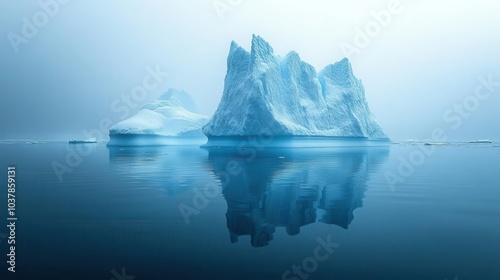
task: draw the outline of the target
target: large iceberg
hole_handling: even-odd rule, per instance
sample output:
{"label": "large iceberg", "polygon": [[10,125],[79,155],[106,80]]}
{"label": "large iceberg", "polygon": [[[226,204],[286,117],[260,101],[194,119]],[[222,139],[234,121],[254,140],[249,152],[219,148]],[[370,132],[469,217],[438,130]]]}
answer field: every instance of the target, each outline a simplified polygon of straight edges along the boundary
{"label": "large iceberg", "polygon": [[131,146],[177,144],[198,144],[203,142],[206,138],[201,129],[208,122],[209,117],[198,113],[198,108],[188,93],[184,91],[175,89],[170,89],[158,99],[146,105],[135,115],[128,119],[122,121],[110,128],[110,139],[109,146]]}
{"label": "large iceberg", "polygon": [[203,132],[209,137],[209,142],[233,137],[264,136],[282,137],[303,136],[310,138],[329,136],[333,137],[373,139],[388,139],[387,135],[377,121],[368,106],[363,85],[353,74],[350,62],[347,58],[326,67],[318,74],[313,66],[301,60],[298,54],[292,51],[284,57],[274,55],[273,48],[261,37],[253,35],[251,51],[247,51],[233,41],[228,55],[224,91],[219,106],[208,124],[203,127]]}

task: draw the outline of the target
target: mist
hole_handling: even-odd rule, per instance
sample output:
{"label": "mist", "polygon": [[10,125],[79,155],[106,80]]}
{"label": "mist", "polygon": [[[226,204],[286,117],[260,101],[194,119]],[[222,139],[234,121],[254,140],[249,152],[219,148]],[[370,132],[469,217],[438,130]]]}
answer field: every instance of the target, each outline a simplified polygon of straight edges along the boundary
{"label": "mist", "polygon": [[62,140],[85,137],[85,133],[93,130],[106,131],[106,127],[132,115],[148,102],[157,98],[169,88],[183,89],[191,94],[203,114],[213,115],[222,95],[228,50],[232,40],[249,50],[252,34],[260,35],[273,46],[275,53],[283,56],[293,50],[318,70],[347,56],[351,61],[355,75],[363,81],[368,102],[377,119],[392,139],[428,139],[435,129],[442,129],[450,141],[456,141],[487,138],[500,141],[500,131],[497,123],[500,118],[500,45],[498,12],[500,5],[499,1],[359,1],[353,2],[320,0],[284,1],[244,0],[130,1],[125,4],[121,1],[4,1],[0,2],[1,27],[0,54],[1,58],[0,93],[1,139],[35,139]]}

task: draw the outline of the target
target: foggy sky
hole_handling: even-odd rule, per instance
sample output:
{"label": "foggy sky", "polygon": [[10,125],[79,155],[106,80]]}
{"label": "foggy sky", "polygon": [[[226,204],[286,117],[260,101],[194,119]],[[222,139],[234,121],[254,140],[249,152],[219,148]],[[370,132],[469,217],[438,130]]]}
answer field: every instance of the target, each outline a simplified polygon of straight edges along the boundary
{"label": "foggy sky", "polygon": [[[275,53],[283,56],[292,49],[318,70],[343,58],[342,46],[358,46],[358,52],[349,55],[355,75],[363,81],[369,104],[377,119],[392,139],[430,139],[433,129],[442,128],[449,140],[466,140],[488,138],[500,141],[500,86],[482,85],[490,78],[500,82],[500,36],[499,1],[442,0],[400,1],[399,12],[377,24],[374,17],[385,15],[391,1],[264,0],[94,1],[65,0],[65,4],[42,6],[57,0],[25,1],[1,0],[0,5],[1,26],[0,55],[0,116],[1,120],[0,139],[19,138],[64,140],[84,137],[82,131],[97,129],[103,121],[114,123],[137,112],[142,106],[170,88],[184,89],[192,95],[203,114],[211,115],[215,110],[222,94],[228,50],[232,40],[249,50],[252,34],[260,35],[273,46]],[[143,85],[145,79],[149,88],[139,99],[130,99],[133,91]],[[26,21],[40,24],[25,37]],[[374,35],[363,41],[359,31],[371,28]],[[356,45],[356,40],[365,43]]]}

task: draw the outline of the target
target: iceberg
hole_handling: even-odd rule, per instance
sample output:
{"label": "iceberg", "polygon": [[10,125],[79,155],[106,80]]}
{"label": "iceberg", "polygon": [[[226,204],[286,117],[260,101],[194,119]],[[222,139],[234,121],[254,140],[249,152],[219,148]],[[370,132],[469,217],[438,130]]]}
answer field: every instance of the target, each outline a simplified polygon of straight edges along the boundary
{"label": "iceberg", "polygon": [[200,144],[207,140],[202,131],[202,126],[208,122],[209,117],[198,113],[198,109],[195,103],[187,92],[176,89],[170,89],[158,99],[146,105],[135,115],[128,119],[122,121],[110,128],[110,140],[107,146],[137,146],[160,145],[183,145]]}
{"label": "iceberg", "polygon": [[274,55],[273,47],[259,36],[253,35],[250,53],[232,41],[227,61],[227,69],[223,94],[218,108],[208,124],[203,127],[203,131],[209,140],[207,146],[220,144],[231,138],[259,136],[268,136],[285,138],[330,139],[343,138],[382,140],[388,142],[389,138],[377,121],[368,106],[362,82],[354,76],[350,62],[347,58],[327,66],[318,73],[313,66],[301,60],[298,54],[293,51],[282,57]]}

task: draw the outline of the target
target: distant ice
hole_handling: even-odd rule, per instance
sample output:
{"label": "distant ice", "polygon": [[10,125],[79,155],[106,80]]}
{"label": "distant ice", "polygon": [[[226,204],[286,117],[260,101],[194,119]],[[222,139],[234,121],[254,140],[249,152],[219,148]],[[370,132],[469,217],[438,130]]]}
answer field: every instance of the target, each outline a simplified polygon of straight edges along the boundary
{"label": "distant ice", "polygon": [[82,139],[84,140],[70,139],[69,142],[71,144],[83,144],[96,143],[98,142],[97,138],[93,137],[94,138]]}
{"label": "distant ice", "polygon": [[469,143],[480,144],[489,144],[493,143],[488,139],[484,139],[486,140],[473,140],[469,141]]}

